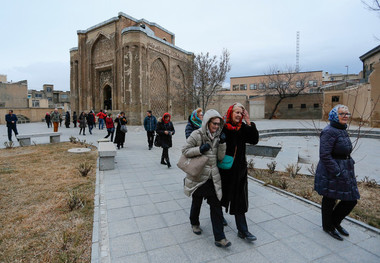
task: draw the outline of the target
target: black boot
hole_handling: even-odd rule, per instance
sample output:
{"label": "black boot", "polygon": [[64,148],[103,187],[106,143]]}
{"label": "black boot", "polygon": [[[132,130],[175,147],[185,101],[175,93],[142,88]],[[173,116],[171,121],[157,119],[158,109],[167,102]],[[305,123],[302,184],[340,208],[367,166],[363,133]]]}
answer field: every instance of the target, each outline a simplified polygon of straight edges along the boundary
{"label": "black boot", "polygon": [[169,169],[171,166],[169,159],[170,158],[166,158],[166,162]]}
{"label": "black boot", "polygon": [[164,159],[164,157],[161,157],[161,164],[166,165],[167,165],[167,164]]}

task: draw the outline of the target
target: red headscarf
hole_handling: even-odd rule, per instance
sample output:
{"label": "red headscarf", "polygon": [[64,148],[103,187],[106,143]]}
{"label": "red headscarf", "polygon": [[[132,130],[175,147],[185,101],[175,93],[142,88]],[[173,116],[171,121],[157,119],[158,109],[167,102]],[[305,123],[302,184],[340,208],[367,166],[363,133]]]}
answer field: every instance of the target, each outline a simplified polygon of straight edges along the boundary
{"label": "red headscarf", "polygon": [[[169,113],[164,113],[162,119],[162,120],[165,124],[170,122],[171,116]],[[166,115],[167,116],[169,116],[169,119],[167,120],[165,120]]]}
{"label": "red headscarf", "polygon": [[228,108],[228,109],[226,114],[223,119],[224,119],[225,124],[223,125],[229,130],[234,130],[238,131],[241,127],[243,118],[240,119],[239,123],[237,123],[237,124],[233,122],[232,117],[233,109],[236,103],[232,105]]}

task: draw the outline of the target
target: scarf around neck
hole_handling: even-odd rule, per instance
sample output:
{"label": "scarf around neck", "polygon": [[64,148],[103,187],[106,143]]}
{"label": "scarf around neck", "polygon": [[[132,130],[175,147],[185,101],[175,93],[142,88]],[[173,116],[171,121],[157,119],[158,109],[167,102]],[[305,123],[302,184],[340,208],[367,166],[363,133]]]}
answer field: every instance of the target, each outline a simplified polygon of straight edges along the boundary
{"label": "scarf around neck", "polygon": [[240,119],[239,123],[234,123],[232,120],[232,118],[233,108],[235,104],[231,105],[227,111],[227,112],[223,119],[224,119],[225,124],[223,125],[229,130],[234,130],[238,131],[241,127],[243,118]]}

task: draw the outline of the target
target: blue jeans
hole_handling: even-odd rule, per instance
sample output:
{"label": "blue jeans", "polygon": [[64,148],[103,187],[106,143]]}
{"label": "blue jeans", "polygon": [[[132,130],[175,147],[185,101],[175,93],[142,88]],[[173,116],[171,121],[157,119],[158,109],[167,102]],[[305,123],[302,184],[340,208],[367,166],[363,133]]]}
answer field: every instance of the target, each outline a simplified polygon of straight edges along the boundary
{"label": "blue jeans", "polygon": [[104,127],[104,119],[99,118],[99,129],[103,129]]}
{"label": "blue jeans", "polygon": [[91,134],[92,134],[92,130],[94,125],[92,124],[88,124],[89,132]]}

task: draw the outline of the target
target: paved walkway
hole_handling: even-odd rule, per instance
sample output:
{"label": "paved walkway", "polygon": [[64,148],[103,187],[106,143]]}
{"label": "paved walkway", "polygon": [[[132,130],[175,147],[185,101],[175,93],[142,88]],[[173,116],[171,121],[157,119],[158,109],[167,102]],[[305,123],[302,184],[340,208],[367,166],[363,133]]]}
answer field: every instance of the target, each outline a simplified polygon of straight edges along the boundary
{"label": "paved walkway", "polygon": [[[201,211],[201,226],[204,232],[199,236],[192,233],[188,219],[191,199],[185,196],[182,189],[184,175],[175,165],[180,155],[181,148],[184,143],[184,124],[175,124],[176,134],[173,138],[174,144],[169,153],[173,167],[170,169],[160,164],[161,149],[155,148],[149,151],[147,147],[146,134],[141,127],[130,127],[126,141],[126,147],[117,152],[116,161],[116,169],[111,171],[97,171],[92,256],[92,262],[380,262],[380,235],[361,226],[347,221],[342,222],[351,235],[342,242],[335,240],[321,230],[321,217],[319,209],[311,205],[263,186],[253,180],[249,180],[249,196],[250,208],[246,215],[250,231],[259,239],[252,244],[238,238],[234,218],[228,214],[224,216],[229,224],[225,229],[226,236],[232,243],[232,247],[225,249],[219,248],[214,245],[208,205],[204,204]],[[41,131],[44,126],[40,123],[18,125],[20,133]],[[96,139],[103,137],[106,132],[95,129],[93,135],[79,136],[81,140],[85,139],[95,145]],[[78,129],[60,128],[63,133],[62,140],[67,140],[72,135],[77,136]],[[282,127],[286,125],[284,121],[272,121],[270,126]],[[269,122],[259,120],[258,125],[259,129],[264,129]],[[0,139],[6,141],[6,131]],[[288,125],[294,126],[296,122],[289,121]],[[7,131],[2,124],[0,129]]]}

